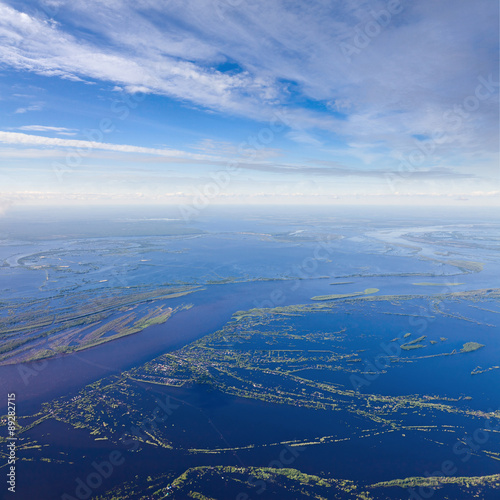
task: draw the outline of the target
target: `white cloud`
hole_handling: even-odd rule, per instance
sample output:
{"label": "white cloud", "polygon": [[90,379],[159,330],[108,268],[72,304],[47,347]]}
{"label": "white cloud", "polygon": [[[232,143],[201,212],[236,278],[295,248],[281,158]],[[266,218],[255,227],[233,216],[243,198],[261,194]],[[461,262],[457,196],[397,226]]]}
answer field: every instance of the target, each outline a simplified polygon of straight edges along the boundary
{"label": "white cloud", "polygon": [[287,137],[298,143],[308,144],[315,146],[320,146],[323,144],[311,134],[301,130],[294,130],[287,133]]}
{"label": "white cloud", "polygon": [[68,139],[55,138],[19,133],[0,131],[0,142],[7,144],[45,146],[72,148],[78,152],[82,152],[78,154],[86,155],[94,149],[120,152],[125,153],[137,153],[158,156],[199,159],[206,159],[205,155],[199,155],[171,149],[160,149],[127,145],[119,145],[100,142]]}
{"label": "white cloud", "polygon": [[22,107],[18,108],[15,110],[15,114],[23,114],[30,111],[41,111],[43,108],[43,103],[38,103],[26,107]]}
{"label": "white cloud", "polygon": [[[269,83],[263,78],[254,78],[246,71],[231,75],[177,57],[181,53],[186,57],[190,52],[189,43],[168,44],[169,54],[159,50],[158,43],[165,38],[160,36],[155,46],[150,46],[141,51],[144,41],[132,49],[132,42],[139,39],[137,31],[142,23],[134,24],[132,31],[128,35],[121,26],[120,44],[127,48],[127,40],[130,45],[127,51],[98,47],[86,41],[78,40],[55,25],[20,12],[0,3],[0,35],[3,42],[0,46],[0,61],[19,70],[32,71],[45,76],[54,76],[74,80],[83,77],[112,82],[130,92],[143,91],[165,94],[180,99],[186,99],[196,104],[221,111],[244,112],[258,116],[256,95],[274,95],[273,90],[265,88]],[[198,57],[208,55],[202,42],[197,42],[198,50],[194,50]],[[108,29],[105,36],[114,36]],[[103,10],[98,8],[93,13]],[[147,39],[152,40],[150,34]]]}
{"label": "white cloud", "polygon": [[[372,13],[388,8],[385,0],[361,0],[341,2],[292,2],[256,0],[239,3],[209,0],[171,0],[165,3],[154,0],[73,0],[64,2],[57,0],[58,22],[17,10],[0,2],[0,62],[10,67],[48,76],[77,80],[93,79],[107,82],[117,91],[157,93],[210,109],[265,121],[271,118],[277,107],[288,110],[289,139],[315,147],[328,142],[358,145],[343,154],[378,169],[383,158],[395,166],[400,155],[410,153],[415,147],[413,135],[428,135],[447,125],[443,115],[475,93],[479,75],[498,75],[498,4],[489,0],[440,0],[437,10],[435,0],[402,3],[403,11],[392,17],[391,22],[348,60],[341,50],[341,42],[355,44],[355,36],[373,20]],[[449,130],[447,142],[438,148],[426,167],[448,168],[450,155],[460,156],[463,162],[492,163],[498,151],[498,94],[498,89],[455,130]],[[224,62],[234,63],[234,70],[225,72],[217,69]],[[338,112],[348,116],[340,120]]]}
{"label": "white cloud", "polygon": [[18,127],[18,130],[26,131],[39,132],[54,132],[61,135],[76,135],[76,129],[70,129],[63,127],[46,126],[40,125],[26,125],[24,126]]}

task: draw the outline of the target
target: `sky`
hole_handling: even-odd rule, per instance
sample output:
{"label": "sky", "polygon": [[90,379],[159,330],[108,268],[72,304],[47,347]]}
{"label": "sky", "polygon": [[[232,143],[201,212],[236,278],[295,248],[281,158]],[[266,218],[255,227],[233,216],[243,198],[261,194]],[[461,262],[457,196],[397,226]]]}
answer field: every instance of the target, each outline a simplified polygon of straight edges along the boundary
{"label": "sky", "polygon": [[12,204],[45,203],[173,203],[202,207],[212,203],[467,205],[500,206],[499,129],[499,3],[494,0],[369,0],[311,0],[304,2],[289,0],[0,0],[0,210]]}

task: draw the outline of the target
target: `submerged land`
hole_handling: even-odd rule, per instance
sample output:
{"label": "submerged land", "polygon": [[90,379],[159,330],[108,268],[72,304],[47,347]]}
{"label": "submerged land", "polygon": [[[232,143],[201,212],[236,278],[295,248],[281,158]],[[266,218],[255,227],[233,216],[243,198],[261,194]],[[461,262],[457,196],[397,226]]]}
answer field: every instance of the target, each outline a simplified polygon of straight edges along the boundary
{"label": "submerged land", "polygon": [[[17,415],[18,469],[37,478],[37,491],[27,484],[28,497],[58,498],[65,494],[75,496],[75,477],[86,478],[94,462],[99,463],[118,450],[126,461],[92,493],[94,498],[110,500],[124,499],[315,498],[401,499],[422,488],[431,488],[433,499],[494,498],[499,489],[500,451],[496,437],[500,429],[498,378],[500,290],[497,286],[498,223],[418,227],[414,218],[409,223],[348,219],[336,222],[323,215],[299,219],[285,215],[250,218],[236,231],[221,230],[213,220],[184,228],[179,221],[132,223],[136,235],[123,236],[124,221],[114,224],[107,239],[105,226],[85,225],[82,233],[60,239],[61,228],[54,226],[50,239],[39,232],[30,240],[4,241],[0,248],[4,288],[0,309],[0,366],[22,389],[36,383],[52,384],[55,395]],[[84,353],[86,382],[64,386],[69,361]],[[128,346],[121,364],[105,371],[99,349],[122,348]],[[61,361],[61,380],[45,379],[45,367]],[[454,463],[454,473],[433,475],[446,460]],[[173,324],[178,334],[175,346],[168,343]],[[102,375],[91,377],[94,358]],[[56,474],[58,486],[43,480]],[[6,459],[3,436],[1,458]],[[147,352],[141,344],[152,343]]]}
{"label": "submerged land", "polygon": [[91,294],[82,294],[73,298],[69,303],[62,301],[56,306],[51,305],[57,299],[10,302],[7,313],[0,321],[2,343],[0,347],[0,363],[11,363],[28,362],[57,355],[75,352],[139,332],[150,326],[164,323],[176,312],[190,307],[189,304],[173,308],[168,306],[168,300],[189,295],[199,289],[191,287],[166,287],[148,291],[137,289],[114,290],[109,294],[95,297]]}
{"label": "submerged land", "polygon": [[[405,394],[380,394],[370,386],[379,377],[390,376],[398,366],[419,363],[431,357],[438,367],[440,358],[452,356],[469,356],[486,346],[475,341],[463,342],[460,349],[448,347],[451,341],[435,334],[417,336],[411,331],[379,344],[386,347],[383,364],[375,365],[366,350],[372,342],[351,328],[329,329],[330,317],[356,312],[361,315],[376,302],[378,314],[399,310],[402,303],[409,311],[422,297],[406,296],[363,296],[333,301],[236,312],[224,328],[173,352],[169,352],[136,368],[91,384],[76,394],[46,403],[38,414],[20,418],[18,433],[24,448],[42,460],[44,454],[42,444],[28,437],[36,428],[54,420],[87,432],[95,440],[126,448],[132,441],[135,450],[161,449],[168,453],[182,453],[196,461],[196,457],[209,457],[212,463],[225,462],[231,454],[243,455],[280,447],[301,453],[305,450],[331,446],[342,446],[392,436],[426,435],[431,442],[439,443],[462,438],[463,429],[500,421],[500,411],[484,411],[470,405],[474,394]],[[243,439],[233,446],[218,441],[207,428],[208,435],[196,441],[181,439],[167,427],[144,423],[152,404],[150,390],[162,387],[181,390],[198,387],[230,396],[271,404],[331,413],[338,423],[333,434],[317,435],[312,428],[307,438],[277,441]],[[469,491],[477,493],[497,489],[500,476],[461,477],[427,480],[420,477],[408,477],[370,484],[336,477],[307,475],[293,468],[279,469],[215,465],[191,468],[181,475],[162,475],[147,481],[155,499],[168,493],[173,498],[212,498],[223,480],[229,491],[255,487],[259,480],[265,482],[268,494],[280,494],[284,498],[346,498],[375,499],[397,489],[432,485],[445,493]],[[433,311],[446,319],[450,313],[439,307],[438,303],[453,300],[461,311],[469,301],[481,306],[494,306],[500,299],[500,288],[467,292],[457,292],[432,298]],[[476,452],[487,460],[500,463],[500,452],[492,442]],[[127,486],[120,486],[102,498],[124,498]],[[463,318],[479,325],[483,324],[470,318]],[[419,354],[430,349],[439,349],[423,355]]]}

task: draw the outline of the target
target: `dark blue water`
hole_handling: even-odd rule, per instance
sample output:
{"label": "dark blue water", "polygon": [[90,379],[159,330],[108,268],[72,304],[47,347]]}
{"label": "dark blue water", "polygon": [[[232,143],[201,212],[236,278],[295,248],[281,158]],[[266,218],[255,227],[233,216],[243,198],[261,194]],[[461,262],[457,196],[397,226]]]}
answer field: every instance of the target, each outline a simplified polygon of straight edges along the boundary
{"label": "dark blue water", "polygon": [[[100,293],[124,279],[127,285],[203,284],[206,289],[169,302],[170,306],[193,303],[192,309],[175,314],[166,323],[91,349],[34,364],[0,367],[1,393],[16,392],[19,416],[37,412],[42,402],[73,393],[95,380],[135,367],[167,351],[174,350],[223,327],[236,310],[309,303],[312,296],[360,292],[367,288],[379,288],[378,294],[411,294],[430,295],[498,286],[499,256],[491,250],[453,248],[458,257],[484,262],[484,272],[464,273],[455,266],[418,258],[415,252],[367,235],[379,230],[430,225],[496,222],[492,214],[482,211],[418,214],[390,209],[370,210],[333,207],[329,210],[260,209],[252,213],[227,209],[203,213],[193,223],[147,221],[151,234],[138,236],[148,218],[176,217],[175,211],[119,210],[104,217],[100,211],[68,214],[62,226],[55,213],[18,213],[0,224],[0,254],[14,266],[18,256],[59,249],[54,259],[73,260],[75,274],[56,270],[48,281],[43,270],[2,267],[2,298],[50,296],[64,290],[53,302],[62,305],[73,289]],[[395,431],[344,411],[321,411],[236,398],[198,387],[176,389],[154,386],[151,392],[170,394],[181,407],[166,424],[178,451],[147,447],[133,454],[121,444],[94,440],[87,432],[48,420],[25,435],[45,445],[42,455],[32,451],[23,452],[26,459],[35,454],[62,462],[20,462],[19,498],[57,498],[65,492],[73,494],[77,478],[92,472],[92,460],[103,461],[116,449],[126,458],[98,492],[136,476],[144,477],[169,471],[177,475],[191,466],[217,464],[266,466],[279,459],[284,447],[279,441],[314,440],[322,436],[337,436],[339,442],[304,446],[288,465],[304,472],[370,482],[424,474],[439,468],[443,460],[456,459],[460,476],[498,473],[498,462],[480,452],[465,464],[452,451],[457,438],[485,425],[482,420],[429,411],[425,421],[418,411],[408,410],[404,422],[416,425],[438,425],[439,431]],[[403,332],[413,332],[410,340],[425,334],[428,348],[401,353],[413,363],[394,363],[361,391],[393,396],[424,395],[460,400],[453,403],[462,409],[483,410],[499,408],[500,370],[471,376],[472,369],[500,364],[499,314],[469,307],[466,301],[445,301],[444,310],[478,322],[433,314],[428,298],[417,298],[407,301],[339,304],[328,314],[316,314],[293,318],[293,327],[301,332],[347,330],[342,339],[332,341],[332,350],[361,351],[362,365],[385,353],[382,346]],[[349,373],[308,371],[301,374],[352,388]],[[423,359],[417,357],[457,350],[471,340],[486,346],[473,353]],[[215,454],[187,454],[188,447],[243,447],[255,443],[255,448]],[[316,259],[319,242],[332,235],[343,237],[328,240],[326,258]],[[499,451],[497,433],[484,445],[488,450]],[[193,233],[188,236],[169,236],[172,227]],[[442,433],[442,425],[454,425],[460,432]],[[232,277],[243,283],[207,284]],[[90,262],[97,267],[82,276],[78,275]],[[292,239],[293,231],[304,231],[304,239]],[[434,282],[441,286],[415,286],[414,282]],[[498,310],[496,304],[472,303],[479,306]],[[424,273],[438,276],[396,276],[400,274]],[[86,222],[78,232],[75,217]],[[445,287],[447,281],[465,283],[454,287]],[[361,439],[358,434],[362,429],[372,431]],[[16,245],[17,258],[13,258],[10,245]],[[338,280],[353,283],[332,286]],[[275,281],[250,281],[264,277]]]}

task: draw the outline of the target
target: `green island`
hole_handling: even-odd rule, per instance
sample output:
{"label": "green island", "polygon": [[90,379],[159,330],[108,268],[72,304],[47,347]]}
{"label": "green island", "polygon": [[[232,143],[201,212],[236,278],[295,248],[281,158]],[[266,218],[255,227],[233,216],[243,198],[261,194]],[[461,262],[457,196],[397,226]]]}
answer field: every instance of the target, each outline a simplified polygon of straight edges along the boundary
{"label": "green island", "polygon": [[423,260],[433,261],[440,264],[444,264],[452,266],[458,268],[462,274],[477,273],[481,272],[484,267],[484,263],[480,262],[464,260],[453,259],[447,260],[441,260],[424,256],[419,257]]}
{"label": "green island", "polygon": [[[405,350],[409,350],[418,349],[426,347],[426,346],[420,343],[422,341],[426,338],[426,334],[422,336],[413,340],[401,345],[401,349]],[[405,334],[405,338],[409,338],[409,334]]]}
{"label": "green island", "polygon": [[103,496],[94,497],[99,500],[126,500],[132,491],[143,500],[159,500],[163,498],[205,500],[217,500],[220,496],[222,490],[227,498],[248,498],[252,495],[265,493],[264,498],[279,498],[285,500],[311,499],[322,500],[348,499],[369,500],[373,498],[364,488],[357,485],[351,481],[326,478],[303,473],[296,469],[290,468],[215,466],[191,467],[164,487],[167,476],[149,477],[147,489],[133,482],[129,482],[108,492]]}
{"label": "green island", "polygon": [[479,490],[480,493],[483,489],[500,489],[500,473],[494,475],[490,475],[471,477],[438,476],[424,477],[411,477],[407,478],[381,482],[371,485],[372,489],[398,487],[402,489],[423,487],[442,488],[446,486],[458,486],[458,488],[453,488],[454,491],[467,492],[473,492],[470,490]]}
{"label": "green island", "polygon": [[349,298],[353,297],[366,295],[376,293],[380,290],[376,288],[368,288],[361,292],[356,292],[348,294],[335,294],[319,296],[312,297],[311,300],[320,301],[325,301],[329,300]]}
{"label": "green island", "polygon": [[422,344],[403,344],[399,347],[404,350],[412,350],[419,349],[427,347],[426,346]]}
{"label": "green island", "polygon": [[372,500],[384,498],[394,498],[392,491],[396,487],[405,490],[409,488],[432,488],[441,492],[447,498],[478,498],[483,494],[492,492],[500,487],[500,474],[468,477],[461,476],[455,477],[411,477],[369,484],[362,484],[349,480],[324,477],[305,473],[293,468],[217,466],[193,466],[176,478],[163,474],[148,477],[146,485],[140,485],[138,480],[132,480],[110,490],[103,495],[96,496],[96,500],[127,500],[132,495],[141,500],[160,500],[166,498],[177,500],[217,500],[223,490],[227,498],[252,498],[256,495],[264,494],[263,498],[278,498],[282,500],[298,500],[311,498],[317,500]]}
{"label": "green island", "polygon": [[465,272],[481,272],[484,267],[484,263],[480,262],[473,261],[455,260],[450,260],[446,261],[442,261],[445,263],[457,267],[461,270]]}
{"label": "green island", "polygon": [[463,347],[460,352],[465,353],[469,352],[473,352],[485,346],[476,342],[468,342],[464,344]]}
{"label": "green island", "polygon": [[476,375],[499,369],[500,369],[500,366],[496,365],[483,369],[482,367],[478,366],[471,371],[471,375]]}
{"label": "green island", "polygon": [[408,342],[406,345],[412,345],[417,344],[422,341],[428,336],[425,335],[423,335],[413,340]]}
{"label": "green island", "polygon": [[184,286],[168,286],[149,290],[137,287],[115,288],[103,295],[87,293],[80,293],[70,299],[60,300],[56,307],[47,307],[44,300],[21,301],[0,307],[0,332],[0,364],[26,362],[78,351],[142,331],[146,328],[166,322],[172,315],[191,306],[186,305],[173,308],[168,306],[169,300],[185,296],[200,290],[200,287]]}

